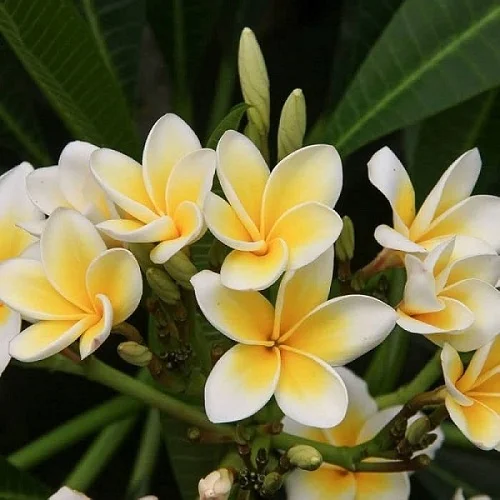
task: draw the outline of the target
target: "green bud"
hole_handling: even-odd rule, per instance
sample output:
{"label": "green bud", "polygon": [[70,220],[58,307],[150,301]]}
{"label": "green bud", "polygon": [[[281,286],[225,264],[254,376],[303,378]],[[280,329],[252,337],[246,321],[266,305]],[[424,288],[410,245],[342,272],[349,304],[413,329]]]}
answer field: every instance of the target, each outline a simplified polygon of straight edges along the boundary
{"label": "green bud", "polygon": [[288,97],[282,109],[279,125],[278,134],[278,160],[282,159],[288,155],[302,147],[306,128],[306,105],[304,95],[301,89],[295,89]]}
{"label": "green bud", "polygon": [[151,267],[146,270],[146,279],[151,288],[161,300],[167,304],[172,305],[176,304],[180,299],[180,292],[176,284],[166,272],[158,268]]}
{"label": "green bud", "polygon": [[271,498],[280,490],[283,485],[284,480],[282,475],[277,472],[271,472],[265,476],[263,484],[262,483],[260,494],[266,498]]}
{"label": "green bud", "polygon": [[307,471],[313,471],[319,468],[323,461],[322,455],[314,447],[307,445],[296,445],[288,450],[286,455],[291,465]]}
{"label": "green bud", "polygon": [[148,268],[155,266],[150,259],[150,251],[154,248],[154,244],[150,243],[128,243],[127,248],[132,252],[139,264],[144,273]]}
{"label": "green bud", "polygon": [[141,367],[149,366],[148,365],[151,361],[153,356],[152,353],[146,345],[139,344],[133,341],[127,341],[119,344],[117,350],[118,355],[126,362],[133,365]]}
{"label": "green bud", "polygon": [[408,428],[406,432],[406,438],[411,445],[418,445],[431,429],[431,425],[428,416],[422,416],[413,422]]}
{"label": "green bud", "polygon": [[259,134],[267,138],[270,124],[270,103],[269,82],[268,75],[264,59],[259,45],[253,32],[250,28],[244,28],[241,34],[239,46],[238,61],[238,65],[241,89],[245,102],[251,106],[247,111],[248,118],[255,126]]}
{"label": "green bud", "polygon": [[179,251],[170,258],[164,265],[164,267],[169,274],[178,284],[184,288],[191,290],[193,289],[190,280],[198,271],[187,255],[183,252]]}
{"label": "green bud", "polygon": [[338,260],[342,262],[349,261],[353,258],[355,245],[355,238],[354,227],[352,221],[348,216],[344,216],[342,220],[343,220],[343,227],[340,235],[338,239],[335,244],[335,252]]}

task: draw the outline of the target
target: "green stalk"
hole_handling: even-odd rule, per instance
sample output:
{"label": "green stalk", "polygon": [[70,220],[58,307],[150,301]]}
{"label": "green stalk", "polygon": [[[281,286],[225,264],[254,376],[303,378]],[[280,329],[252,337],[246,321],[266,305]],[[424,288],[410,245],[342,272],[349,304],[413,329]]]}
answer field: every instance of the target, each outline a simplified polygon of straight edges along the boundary
{"label": "green stalk", "polygon": [[21,469],[28,469],[33,467],[100,429],[104,426],[117,420],[138,412],[143,404],[139,401],[124,397],[117,397],[92,409],[70,420],[8,456],[8,462]]}
{"label": "green stalk", "polygon": [[455,488],[462,488],[464,493],[467,497],[477,495],[481,493],[469,484],[456,477],[451,473],[432,462],[428,468],[429,472],[443,481],[449,484]]}
{"label": "green stalk", "polygon": [[84,492],[91,486],[114,455],[132,428],[136,420],[136,416],[134,416],[111,424],[102,431],[100,433],[63,483],[73,489]]}
{"label": "green stalk", "polygon": [[412,381],[406,385],[401,387],[394,392],[377,397],[376,400],[379,409],[383,409],[392,406],[403,404],[405,403],[420,393],[427,391],[441,376],[441,364],[440,357],[441,349],[438,349],[434,355]]}
{"label": "green stalk", "polygon": [[197,304],[194,292],[189,291],[183,294],[188,315],[187,318],[189,328],[190,342],[193,349],[194,353],[198,360],[202,371],[205,375],[209,374],[212,368],[212,360],[209,345],[197,320],[196,314],[197,308]]}
{"label": "green stalk", "polygon": [[149,491],[149,485],[155,466],[161,440],[161,425],[159,412],[155,409],[151,409],[148,414],[143,430],[136,459],[127,490],[126,498],[133,500],[146,495]]}

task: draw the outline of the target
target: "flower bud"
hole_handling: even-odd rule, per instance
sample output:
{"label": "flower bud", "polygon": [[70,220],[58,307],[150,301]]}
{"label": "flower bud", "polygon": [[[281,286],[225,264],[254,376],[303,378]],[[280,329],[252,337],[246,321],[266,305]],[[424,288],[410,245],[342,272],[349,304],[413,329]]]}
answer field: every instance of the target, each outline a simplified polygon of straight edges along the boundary
{"label": "flower bud", "polygon": [[171,277],[181,286],[192,291],[192,287],[190,280],[198,271],[187,255],[183,252],[179,251],[170,258],[164,265],[164,267]]}
{"label": "flower bud", "polygon": [[291,465],[304,470],[313,471],[320,467],[323,461],[321,454],[314,447],[307,445],[296,445],[289,449],[286,455]]}
{"label": "flower bud", "polygon": [[279,125],[278,134],[278,160],[282,159],[291,153],[301,148],[306,130],[306,105],[304,96],[301,89],[295,89],[288,97],[282,109]]}
{"label": "flower bud", "polygon": [[427,416],[422,416],[412,423],[408,428],[406,432],[406,438],[411,445],[418,445],[431,429],[431,425],[429,420]]}
{"label": "flower bud", "polygon": [[338,260],[342,262],[348,261],[352,259],[354,254],[355,242],[355,238],[354,227],[352,221],[348,216],[344,216],[342,220],[343,220],[343,227],[340,235],[338,239],[335,244],[335,252]]}
{"label": "flower bud", "polygon": [[269,82],[266,66],[260,47],[253,32],[250,28],[244,28],[240,38],[238,60],[238,65],[240,81],[243,96],[246,103],[252,107],[247,110],[248,117],[250,122],[254,123],[260,134],[266,137],[269,131],[270,115],[270,105]]}
{"label": "flower bud", "polygon": [[262,485],[260,493],[266,498],[273,498],[276,493],[280,490],[283,484],[283,476],[277,472],[271,472],[265,476],[264,481]]}
{"label": "flower bud", "polygon": [[222,468],[208,474],[207,476],[199,481],[198,489],[200,500],[228,500],[234,479],[233,473],[230,470]]}
{"label": "flower bud", "polygon": [[158,268],[151,267],[146,270],[146,279],[151,288],[161,300],[167,304],[174,305],[180,300],[180,292],[177,286],[166,272]]}
{"label": "flower bud", "polygon": [[133,341],[127,341],[119,344],[117,350],[118,355],[126,362],[135,366],[144,367],[148,365],[151,361],[153,356],[152,353],[147,346],[139,344]]}

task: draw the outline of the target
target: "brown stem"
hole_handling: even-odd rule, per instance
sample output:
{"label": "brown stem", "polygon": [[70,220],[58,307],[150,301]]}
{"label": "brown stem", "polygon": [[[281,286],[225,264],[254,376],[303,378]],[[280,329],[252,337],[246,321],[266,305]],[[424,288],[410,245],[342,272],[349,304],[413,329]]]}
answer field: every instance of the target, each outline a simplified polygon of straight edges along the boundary
{"label": "brown stem", "polygon": [[426,455],[418,455],[418,456],[410,460],[394,462],[362,462],[356,465],[355,472],[368,472],[383,473],[394,472],[415,471],[426,467],[431,463],[431,459]]}
{"label": "brown stem", "polygon": [[126,322],[124,322],[117,325],[113,326],[112,333],[121,335],[127,339],[127,340],[136,342],[139,344],[145,344],[144,339],[136,327]]}
{"label": "brown stem", "polygon": [[398,251],[392,250],[393,249],[384,248],[373,260],[357,272],[356,276],[366,280],[368,279],[377,273],[390,268],[397,267],[402,267],[403,263]]}

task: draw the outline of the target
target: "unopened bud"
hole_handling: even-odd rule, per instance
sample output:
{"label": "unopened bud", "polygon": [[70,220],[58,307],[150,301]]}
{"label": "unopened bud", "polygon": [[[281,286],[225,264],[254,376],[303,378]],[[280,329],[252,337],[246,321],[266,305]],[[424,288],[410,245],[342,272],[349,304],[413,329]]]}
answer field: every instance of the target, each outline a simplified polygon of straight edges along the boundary
{"label": "unopened bud", "polygon": [[271,498],[280,490],[283,485],[284,480],[282,475],[277,472],[271,472],[265,476],[264,481],[262,485],[260,493],[266,498]]}
{"label": "unopened bud", "polygon": [[422,416],[412,423],[408,428],[406,432],[406,438],[411,445],[418,445],[431,429],[431,425],[429,420],[427,416]]}
{"label": "unopened bud", "polygon": [[304,137],[306,129],[306,105],[304,95],[301,89],[294,89],[286,100],[281,113],[278,132],[278,160],[282,159],[288,155],[302,147]]}
{"label": "unopened bud", "polygon": [[296,445],[288,450],[287,457],[291,465],[304,470],[313,471],[319,468],[323,461],[322,455],[320,454],[318,450],[311,446],[307,445]]}
{"label": "unopened bud", "polygon": [[184,288],[191,290],[193,289],[190,280],[198,271],[187,255],[183,252],[179,251],[170,258],[164,265],[164,267],[169,274],[178,284]]}
{"label": "unopened bud", "polygon": [[241,89],[245,102],[251,106],[247,111],[249,122],[252,122],[261,136],[267,137],[270,121],[270,103],[269,82],[268,75],[264,59],[259,45],[253,32],[250,28],[244,28],[241,34],[239,46],[238,65]]}
{"label": "unopened bud", "polygon": [[143,345],[133,341],[127,341],[119,344],[117,350],[118,354],[124,361],[128,363],[136,366],[143,367],[148,366],[151,361],[153,356],[152,353],[147,346]]}
{"label": "unopened bud", "polygon": [[200,500],[228,500],[234,479],[233,473],[229,470],[225,468],[221,468],[208,474],[207,476],[199,481],[198,489]]}
{"label": "unopened bud", "polygon": [[352,221],[348,216],[344,216],[342,220],[343,220],[343,227],[340,235],[338,239],[335,244],[335,252],[338,260],[342,262],[349,261],[353,258],[355,245],[355,238],[354,227]]}
{"label": "unopened bud", "polygon": [[146,270],[146,279],[151,288],[162,301],[171,305],[176,304],[180,299],[180,293],[179,289],[175,283],[166,272],[158,268],[151,267]]}

